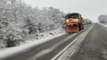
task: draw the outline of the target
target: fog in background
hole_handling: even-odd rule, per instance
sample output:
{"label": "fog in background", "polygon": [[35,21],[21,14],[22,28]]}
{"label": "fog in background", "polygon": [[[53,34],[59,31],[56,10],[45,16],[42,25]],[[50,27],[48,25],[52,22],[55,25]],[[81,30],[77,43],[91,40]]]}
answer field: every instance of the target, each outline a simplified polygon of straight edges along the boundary
{"label": "fog in background", "polygon": [[96,22],[99,15],[102,14],[107,14],[107,8],[106,7],[107,3],[106,5],[107,0],[23,0],[28,4],[29,4],[33,7],[37,7],[41,8],[53,6],[55,8],[61,9],[59,10],[66,12],[64,13],[73,12],[78,12],[82,14],[83,16],[83,17],[87,18],[87,17],[94,21],[95,22]]}

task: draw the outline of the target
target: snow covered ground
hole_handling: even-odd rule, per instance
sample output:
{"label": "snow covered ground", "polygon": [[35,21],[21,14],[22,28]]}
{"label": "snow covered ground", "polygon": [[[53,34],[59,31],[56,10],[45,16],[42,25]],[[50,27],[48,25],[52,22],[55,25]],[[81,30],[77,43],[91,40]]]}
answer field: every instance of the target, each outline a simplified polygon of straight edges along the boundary
{"label": "snow covered ground", "polygon": [[106,25],[101,23],[98,24],[102,25],[103,28],[107,30],[107,23]]}
{"label": "snow covered ground", "polygon": [[[56,30],[48,32],[49,33],[50,33],[50,32],[54,34],[55,35],[50,35],[50,34],[43,33],[44,37],[40,37],[38,40],[32,39],[33,40],[29,40],[25,41],[28,43],[24,44],[22,42],[22,45],[14,47],[3,49],[0,51],[0,59],[13,55],[17,53],[21,53],[21,52],[29,50],[30,48],[38,45],[44,43],[57,37],[61,36],[65,34],[64,31],[59,29],[60,30]],[[12,51],[11,53],[9,52]]]}
{"label": "snow covered ground", "polygon": [[[20,41],[17,41],[13,42],[17,45],[15,46],[21,46],[22,45],[31,43],[35,41],[36,43],[41,42],[47,40],[49,40],[51,38],[55,38],[57,36],[65,33],[63,29],[61,28],[57,28],[59,29],[54,30],[41,33],[36,34],[26,35],[26,38],[24,40]],[[2,40],[0,40],[0,49],[4,48],[8,48],[6,47],[7,45],[6,41]]]}
{"label": "snow covered ground", "polygon": [[106,27],[107,27],[107,25],[103,25]]}
{"label": "snow covered ground", "polygon": [[107,24],[97,23],[103,26],[107,27]]}
{"label": "snow covered ground", "polygon": [[39,32],[38,37],[32,38],[29,40],[24,41],[26,42],[21,42],[20,45],[26,44],[34,42],[38,43],[36,44],[43,42],[43,41],[47,41],[51,39],[55,38],[61,35],[65,34],[64,30],[60,28],[59,29],[50,31],[48,32],[40,33]]}

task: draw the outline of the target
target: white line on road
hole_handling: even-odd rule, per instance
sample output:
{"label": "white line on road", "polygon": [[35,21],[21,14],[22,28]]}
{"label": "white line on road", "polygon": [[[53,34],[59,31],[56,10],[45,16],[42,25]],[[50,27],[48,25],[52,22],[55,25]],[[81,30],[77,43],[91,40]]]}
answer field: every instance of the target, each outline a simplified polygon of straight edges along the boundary
{"label": "white line on road", "polygon": [[[92,29],[93,25],[90,28],[78,36],[76,39],[71,42],[71,43],[65,47],[62,51],[61,51],[55,56],[51,60],[67,60],[68,59],[68,57],[72,56],[79,49],[80,43],[85,39],[86,36],[87,36],[88,32]],[[70,48],[70,52],[67,51],[67,49],[69,49]],[[69,55],[70,54],[70,56]],[[71,45],[72,45],[72,46]],[[71,46],[71,47],[70,47]]]}
{"label": "white line on road", "polygon": [[40,57],[51,52],[60,45],[66,41],[68,41],[68,40],[78,34],[76,33],[75,33],[71,35],[66,38],[58,43],[52,46],[52,47],[41,51],[29,59],[28,60],[38,59]]}

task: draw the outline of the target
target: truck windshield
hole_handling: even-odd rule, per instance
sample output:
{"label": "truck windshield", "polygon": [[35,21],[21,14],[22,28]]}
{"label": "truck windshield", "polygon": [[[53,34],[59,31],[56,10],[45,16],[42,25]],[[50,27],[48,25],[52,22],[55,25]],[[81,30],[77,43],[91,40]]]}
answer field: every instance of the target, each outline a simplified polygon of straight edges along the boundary
{"label": "truck windshield", "polygon": [[66,15],[66,19],[71,19],[69,18],[76,19],[77,19],[81,17],[81,15],[77,13],[72,13],[74,14],[68,14]]}

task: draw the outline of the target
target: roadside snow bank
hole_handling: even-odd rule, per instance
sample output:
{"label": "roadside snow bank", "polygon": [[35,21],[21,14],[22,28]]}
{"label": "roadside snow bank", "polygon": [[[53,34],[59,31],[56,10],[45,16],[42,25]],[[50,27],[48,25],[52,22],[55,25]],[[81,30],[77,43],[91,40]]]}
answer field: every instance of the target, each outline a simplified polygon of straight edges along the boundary
{"label": "roadside snow bank", "polygon": [[[40,39],[44,40],[44,38],[49,38],[50,36],[50,38],[56,35],[63,34],[64,32],[65,31],[61,28],[57,28],[59,29],[48,31],[46,31],[42,33],[37,32],[39,33],[29,34],[23,35],[26,37],[23,38],[10,40],[4,40],[6,39],[2,40],[4,39],[0,39],[0,49],[5,48],[7,48],[9,45],[9,47],[13,47],[22,45],[26,44],[31,43],[36,40],[37,41],[38,40],[42,40]],[[20,34],[19,37],[21,37]],[[7,42],[8,42],[8,43],[7,44]]]}
{"label": "roadside snow bank", "polygon": [[107,25],[100,23],[99,24],[107,31]]}
{"label": "roadside snow bank", "polygon": [[107,25],[103,25],[106,27],[107,27]]}
{"label": "roadside snow bank", "polygon": [[[23,45],[25,45],[17,46],[17,47],[11,47],[11,48],[7,48],[0,51],[0,60],[1,60],[4,58],[14,55],[14,54],[22,53],[22,52],[28,51],[31,48],[39,45],[48,41],[58,37],[59,37],[65,34],[65,33],[62,31],[61,30],[55,30],[55,31],[52,31],[52,33],[54,33],[54,36],[53,35],[49,35],[44,33],[44,38],[43,37],[40,38],[41,39],[35,40],[33,39],[34,41],[27,41],[28,43]],[[50,33],[50,32],[49,32]],[[46,35],[46,36],[45,35]],[[47,35],[48,35],[48,36]],[[11,51],[12,51],[12,52]],[[11,52],[11,53],[10,52]]]}
{"label": "roadside snow bank", "polygon": [[26,40],[25,42],[21,42],[20,45],[31,43],[34,41],[38,42],[38,40],[44,41],[46,39],[54,38],[58,36],[58,35],[62,35],[65,34],[64,30],[60,28],[59,29],[50,31],[48,32],[40,33],[36,35],[38,36],[34,36],[34,38],[29,39],[31,40]]}
{"label": "roadside snow bank", "polygon": [[97,23],[105,27],[107,27],[107,24]]}

